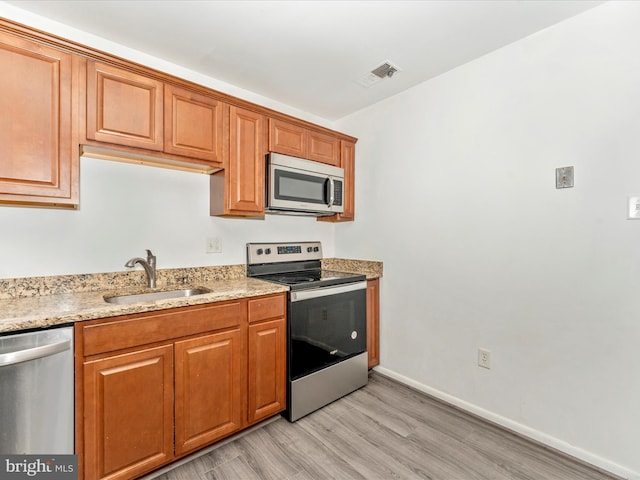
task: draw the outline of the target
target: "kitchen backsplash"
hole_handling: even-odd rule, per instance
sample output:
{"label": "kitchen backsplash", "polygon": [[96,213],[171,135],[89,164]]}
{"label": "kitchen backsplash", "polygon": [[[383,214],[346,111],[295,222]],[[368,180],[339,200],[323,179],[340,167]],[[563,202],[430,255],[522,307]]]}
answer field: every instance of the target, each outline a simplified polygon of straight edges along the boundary
{"label": "kitchen backsplash", "polygon": [[[0,279],[0,299],[6,299],[72,293],[108,290],[115,290],[146,285],[146,273],[142,270],[134,270],[136,271],[88,274],[16,278],[12,279]],[[160,288],[173,285],[195,285],[212,280],[219,280],[239,278],[244,277],[246,272],[246,264],[235,265],[170,269],[157,269],[157,287]]]}

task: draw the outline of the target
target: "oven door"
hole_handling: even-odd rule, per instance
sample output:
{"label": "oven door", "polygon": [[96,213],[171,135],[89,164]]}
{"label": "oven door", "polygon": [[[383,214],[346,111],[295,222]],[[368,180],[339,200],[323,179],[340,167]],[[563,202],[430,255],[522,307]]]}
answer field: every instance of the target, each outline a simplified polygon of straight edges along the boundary
{"label": "oven door", "polygon": [[291,381],[337,363],[366,351],[366,282],[355,283],[315,289],[291,292],[289,323],[289,380]]}

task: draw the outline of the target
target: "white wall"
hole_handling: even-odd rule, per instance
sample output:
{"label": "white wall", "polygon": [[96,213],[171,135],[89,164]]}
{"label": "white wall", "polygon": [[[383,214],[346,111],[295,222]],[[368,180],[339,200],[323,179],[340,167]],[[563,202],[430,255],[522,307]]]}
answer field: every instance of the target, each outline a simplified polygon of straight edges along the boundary
{"label": "white wall", "polygon": [[[630,476],[640,470],[640,301],[640,221],[626,220],[626,197],[640,193],[640,2],[611,2],[506,47],[344,119],[336,125],[358,137],[356,183],[357,222],[336,227],[336,256],[384,260],[381,315],[381,369],[417,386],[608,469]],[[575,188],[555,190],[555,167],[575,165]],[[492,351],[492,368],[488,370],[476,366],[478,346]]]}
{"label": "white wall", "polygon": [[[0,278],[122,271],[127,260],[135,256],[144,256],[144,249],[149,248],[158,256],[158,268],[237,264],[246,263],[245,242],[318,240],[323,242],[324,256],[331,257],[334,251],[334,225],[326,222],[316,222],[315,218],[268,215],[264,220],[225,219],[209,216],[209,178],[205,175],[82,158],[81,163],[80,209],[76,211],[20,207],[0,206]],[[331,127],[326,120],[225,83],[84,32],[79,31],[0,2],[0,16],[4,17],[175,75],[306,120]],[[208,237],[222,238],[223,253],[219,254],[205,254],[205,242]]]}
{"label": "white wall", "polygon": [[[245,244],[249,242],[322,240],[325,257],[334,256],[334,226],[325,222],[316,222],[315,218],[268,215],[263,219],[228,219],[209,216],[209,176],[129,164],[81,158],[81,209],[74,211],[20,207],[0,207],[0,223],[3,227],[0,239],[0,278],[122,271],[127,259],[138,256],[144,257],[147,247],[157,256],[158,269],[213,265],[242,264],[246,262]],[[219,254],[205,254],[205,244],[208,237],[221,237],[223,251]]]}

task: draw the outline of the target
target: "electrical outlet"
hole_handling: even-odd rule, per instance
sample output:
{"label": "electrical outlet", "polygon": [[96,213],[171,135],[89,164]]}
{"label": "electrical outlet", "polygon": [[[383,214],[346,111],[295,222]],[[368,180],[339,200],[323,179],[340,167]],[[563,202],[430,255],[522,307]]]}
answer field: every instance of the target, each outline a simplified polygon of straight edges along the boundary
{"label": "electrical outlet", "polygon": [[491,367],[491,352],[488,350],[479,347],[478,352],[478,366],[488,369],[492,368]]}
{"label": "electrical outlet", "polygon": [[209,237],[211,238],[207,238],[206,244],[205,253],[221,253],[222,251],[222,242],[221,238],[217,237]]}
{"label": "electrical outlet", "polygon": [[566,167],[556,168],[556,189],[569,188],[574,187],[574,167],[572,166]]}

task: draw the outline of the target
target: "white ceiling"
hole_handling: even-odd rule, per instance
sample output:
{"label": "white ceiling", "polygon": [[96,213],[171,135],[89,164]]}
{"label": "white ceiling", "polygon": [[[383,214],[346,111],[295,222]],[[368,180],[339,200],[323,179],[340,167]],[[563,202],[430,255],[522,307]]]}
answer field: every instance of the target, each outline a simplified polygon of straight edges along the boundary
{"label": "white ceiling", "polygon": [[[141,51],[330,120],[335,120],[383,99],[604,2],[576,0],[544,0],[316,1],[222,1],[84,0],[11,0],[4,2]],[[398,73],[366,88],[357,83],[386,60],[401,68]]]}

